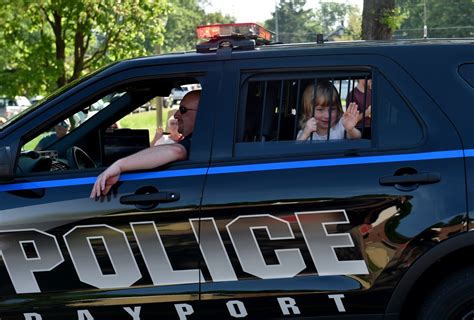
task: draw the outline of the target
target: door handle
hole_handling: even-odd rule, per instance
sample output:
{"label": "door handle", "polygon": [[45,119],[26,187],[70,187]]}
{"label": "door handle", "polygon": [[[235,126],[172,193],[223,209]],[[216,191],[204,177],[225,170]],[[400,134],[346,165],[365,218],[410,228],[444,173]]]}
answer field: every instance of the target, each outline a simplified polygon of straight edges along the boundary
{"label": "door handle", "polygon": [[420,173],[404,175],[394,176],[389,176],[381,177],[379,180],[380,185],[391,186],[401,184],[399,185],[408,184],[430,184],[439,182],[441,179],[440,174],[435,172],[429,173]]}
{"label": "door handle", "polygon": [[168,191],[160,192],[142,194],[136,194],[124,196],[120,197],[120,204],[137,205],[146,205],[152,203],[162,203],[178,201],[180,199],[180,195],[178,192]]}

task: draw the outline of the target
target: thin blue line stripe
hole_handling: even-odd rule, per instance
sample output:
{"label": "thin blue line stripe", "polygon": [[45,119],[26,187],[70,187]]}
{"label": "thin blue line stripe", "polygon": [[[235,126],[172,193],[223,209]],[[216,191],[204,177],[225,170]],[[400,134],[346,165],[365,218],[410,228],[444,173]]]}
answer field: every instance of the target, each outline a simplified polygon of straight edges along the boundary
{"label": "thin blue line stripe", "polygon": [[69,179],[53,180],[33,182],[17,183],[16,184],[0,185],[0,192],[5,191],[14,191],[36,189],[43,188],[47,188],[69,186],[91,184],[95,184],[96,177],[88,177],[86,178],[79,178]]}
{"label": "thin blue line stripe", "polygon": [[[177,170],[165,171],[151,172],[131,174],[124,174],[120,179],[120,181],[128,181],[141,180],[150,179],[169,178],[189,176],[205,175],[207,170],[206,168],[197,168],[195,169],[189,169]],[[93,183],[95,182],[95,177]]]}
{"label": "thin blue line stripe", "polygon": [[[0,185],[0,192],[24,190],[44,188],[48,188],[69,186],[94,184],[97,178],[98,177],[88,177],[84,178],[65,179],[34,182],[17,183],[15,184]],[[197,169],[189,169],[153,172],[140,173],[134,174],[125,174],[121,176],[120,181],[128,181],[152,179],[167,178],[202,175],[206,174],[206,168],[199,168]]]}
{"label": "thin blue line stripe", "polygon": [[[214,175],[219,174],[228,174],[244,172],[264,171],[320,167],[369,164],[411,161],[416,161],[457,158],[470,157],[474,157],[474,149],[457,150],[410,154],[361,157],[343,158],[316,160],[296,161],[246,165],[226,166],[220,167],[202,168],[164,171],[150,172],[131,174],[125,174],[121,176],[120,181],[130,181],[152,179],[168,178],[205,175],[206,173]],[[64,179],[0,185],[0,192],[59,187],[81,185],[94,184],[97,177],[87,177],[85,178]]]}
{"label": "thin blue line stripe", "polygon": [[341,166],[346,165],[353,165],[368,164],[383,163],[428,160],[441,159],[458,158],[462,158],[463,154],[462,150],[455,150],[451,151],[447,151],[398,155],[377,156],[331,159],[284,162],[261,164],[243,165],[220,167],[211,167],[208,174],[220,174],[246,172],[259,171],[265,171],[291,169],[296,169],[314,167]]}

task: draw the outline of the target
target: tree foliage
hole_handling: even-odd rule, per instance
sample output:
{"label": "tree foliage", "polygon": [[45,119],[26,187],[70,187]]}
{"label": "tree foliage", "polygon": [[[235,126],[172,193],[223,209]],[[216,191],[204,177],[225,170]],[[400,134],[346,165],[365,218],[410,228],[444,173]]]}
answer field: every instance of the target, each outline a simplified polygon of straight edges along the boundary
{"label": "tree foliage", "polygon": [[401,24],[400,29],[395,32],[395,36],[399,38],[422,38],[425,18],[425,9],[424,4],[426,4],[426,23],[428,31],[428,37],[435,38],[470,37],[474,37],[474,1],[470,0],[425,0],[424,2],[420,0],[396,0],[396,4],[405,12],[406,18]]}
{"label": "tree foliage", "polygon": [[272,18],[266,21],[265,20],[265,25],[268,29],[276,31],[276,18],[278,21],[278,31],[279,41],[284,43],[316,41],[316,34],[322,31],[316,27],[313,12],[308,9],[303,9],[306,4],[306,0],[280,0],[277,6],[276,11],[272,13]]}
{"label": "tree foliage", "polygon": [[232,23],[236,19],[228,15],[224,15],[220,12],[210,13],[206,13],[203,7],[203,3],[201,3],[197,0],[170,0],[170,12],[166,24],[166,28],[164,44],[160,51],[164,53],[175,51],[185,51],[194,49],[197,41],[196,36],[196,27],[200,25],[223,23]]}
{"label": "tree foliage", "polygon": [[352,7],[350,5],[333,2],[324,2],[320,4],[320,9],[316,11],[316,19],[322,27],[323,33],[328,34],[332,32],[336,28],[340,25],[343,25],[346,18],[349,12]]}
{"label": "tree foliage", "polygon": [[80,0],[0,0],[1,7],[0,20],[2,27],[0,31],[0,45],[8,50],[2,50],[2,57],[0,61],[0,93],[9,95],[42,94],[50,92],[78,78],[85,73],[116,60],[153,53],[156,46],[163,42],[164,24],[168,9],[167,0]]}
{"label": "tree foliage", "polygon": [[[330,35],[330,39],[360,39],[360,14],[357,7],[346,4],[334,2],[320,2],[318,7],[312,9],[305,9],[306,0],[280,0],[276,12],[271,13],[273,17],[265,22],[265,26],[271,30],[276,31],[276,14],[278,14],[278,28],[279,40],[284,43],[301,42],[315,42],[318,32],[326,36]],[[345,26],[341,31],[340,26]],[[334,32],[340,30],[340,34]]]}
{"label": "tree foliage", "polygon": [[353,40],[360,39],[361,31],[361,16],[358,7],[352,5],[334,2],[320,2],[319,9],[315,9],[316,22],[319,24],[323,34],[331,40]]}
{"label": "tree foliage", "polygon": [[345,34],[344,34],[338,39],[345,40],[358,40],[362,39],[362,17],[357,7],[355,6],[351,6],[348,16],[347,24],[347,28]]}

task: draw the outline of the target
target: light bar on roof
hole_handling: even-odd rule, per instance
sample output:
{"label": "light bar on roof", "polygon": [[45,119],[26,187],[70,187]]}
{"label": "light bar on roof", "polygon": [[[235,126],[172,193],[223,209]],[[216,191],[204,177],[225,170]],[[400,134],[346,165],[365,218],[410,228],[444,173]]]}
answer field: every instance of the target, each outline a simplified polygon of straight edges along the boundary
{"label": "light bar on roof", "polygon": [[236,23],[234,24],[218,24],[212,25],[198,26],[196,30],[197,38],[203,40],[209,40],[216,39],[224,37],[237,36],[260,40],[268,43],[272,41],[272,33],[261,26],[255,23]]}

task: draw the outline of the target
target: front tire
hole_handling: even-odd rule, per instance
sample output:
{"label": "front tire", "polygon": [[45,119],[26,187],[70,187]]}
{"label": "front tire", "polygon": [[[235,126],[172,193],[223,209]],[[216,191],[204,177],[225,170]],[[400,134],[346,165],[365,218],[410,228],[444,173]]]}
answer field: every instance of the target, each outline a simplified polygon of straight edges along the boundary
{"label": "front tire", "polygon": [[474,318],[474,267],[469,267],[453,274],[445,278],[440,279],[440,284],[431,291],[424,300],[421,306],[417,319],[426,320],[442,319],[451,320],[470,320]]}

